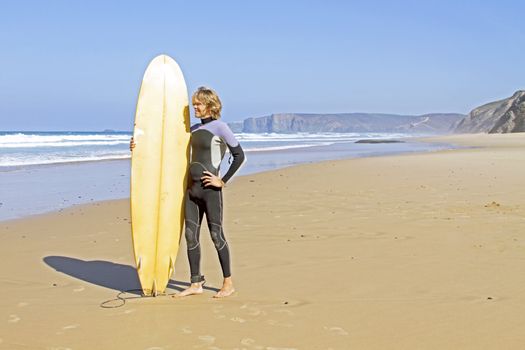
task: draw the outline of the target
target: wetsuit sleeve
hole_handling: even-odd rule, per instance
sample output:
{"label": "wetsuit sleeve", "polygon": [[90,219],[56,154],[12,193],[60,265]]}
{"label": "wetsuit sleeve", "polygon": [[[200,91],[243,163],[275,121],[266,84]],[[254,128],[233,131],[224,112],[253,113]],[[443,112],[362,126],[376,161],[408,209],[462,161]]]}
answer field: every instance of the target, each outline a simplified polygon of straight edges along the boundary
{"label": "wetsuit sleeve", "polygon": [[233,133],[226,123],[221,123],[221,127],[219,130],[220,136],[226,143],[230,152],[233,157],[233,160],[226,174],[223,176],[222,181],[225,183],[236,173],[245,160],[244,152],[240,144],[235,137]]}
{"label": "wetsuit sleeve", "polygon": [[222,181],[225,183],[235,174],[242,164],[244,162],[245,158],[244,152],[240,144],[238,142],[237,146],[233,147],[228,144],[228,146],[229,150],[233,157],[233,160],[226,174],[223,176]]}
{"label": "wetsuit sleeve", "polygon": [[218,126],[217,131],[217,135],[225,141],[229,148],[232,147],[239,145],[239,143],[235,136],[227,124],[221,121],[220,122],[217,126]]}

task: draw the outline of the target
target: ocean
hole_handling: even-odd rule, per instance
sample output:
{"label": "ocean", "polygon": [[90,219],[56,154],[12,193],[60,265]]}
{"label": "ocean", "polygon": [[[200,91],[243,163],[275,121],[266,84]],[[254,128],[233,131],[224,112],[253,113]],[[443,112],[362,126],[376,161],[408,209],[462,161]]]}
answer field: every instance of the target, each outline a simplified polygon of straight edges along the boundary
{"label": "ocean", "polygon": [[[0,220],[12,219],[62,209],[69,206],[94,201],[124,198],[129,197],[129,186],[130,160],[129,141],[132,133],[116,131],[94,132],[43,132],[11,131],[0,133]],[[259,134],[240,133],[235,134],[245,151],[247,160],[237,175],[243,175],[280,168],[297,164],[327,160],[449,149],[449,145],[415,142],[413,138],[427,135],[413,135],[390,133],[335,133]],[[399,143],[360,144],[355,141],[367,139],[395,139],[404,141]],[[223,174],[228,165],[229,158],[227,154],[222,164]]]}
{"label": "ocean", "polygon": [[[10,170],[28,166],[122,159],[130,159],[129,142],[132,132],[0,132],[0,171]],[[306,133],[288,134],[258,134],[240,133],[236,135],[246,153],[275,152],[298,149],[316,148],[330,146],[336,144],[350,144],[361,139],[392,139],[405,138],[409,135],[403,134],[373,133],[330,133],[310,134]]]}
{"label": "ocean", "polygon": [[0,171],[15,168],[33,165],[53,164],[116,159],[125,159],[130,157],[129,142],[132,132],[0,132]]}

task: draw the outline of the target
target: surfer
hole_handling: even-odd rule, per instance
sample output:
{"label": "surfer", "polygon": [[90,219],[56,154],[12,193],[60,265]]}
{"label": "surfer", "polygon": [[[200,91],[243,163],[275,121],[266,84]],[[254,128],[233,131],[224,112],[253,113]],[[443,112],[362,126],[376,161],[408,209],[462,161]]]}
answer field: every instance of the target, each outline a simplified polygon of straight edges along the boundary
{"label": "surfer", "polygon": [[[231,276],[229,247],[225,237],[222,224],[223,210],[222,189],[230,178],[234,175],[244,161],[244,153],[242,148],[227,124],[219,120],[222,107],[221,101],[215,91],[205,87],[201,87],[192,95],[192,103],[196,117],[202,121],[191,128],[191,158],[189,170],[190,184],[186,195],[185,208],[185,231],[191,275],[191,286],[176,296],[183,296],[203,293],[202,287],[205,282],[204,277],[200,273],[200,244],[199,239],[200,227],[204,213],[205,214],[212,239],[217,251],[224,278],[223,285],[215,297],[227,297],[235,291]],[[219,169],[227,147],[233,158],[228,170],[223,177],[219,177]]]}
{"label": "surfer", "polygon": [[[187,253],[190,267],[191,279],[191,286],[174,296],[179,297],[203,293],[204,277],[200,272],[200,260],[201,254],[199,237],[202,220],[205,213],[211,237],[217,251],[223,274],[223,286],[214,297],[218,298],[227,297],[235,291],[231,275],[229,247],[224,234],[222,222],[223,214],[223,208],[222,189],[243,163],[245,158],[242,148],[227,124],[219,120],[222,104],[217,94],[211,88],[201,87],[192,95],[192,103],[195,113],[195,117],[200,119],[200,123],[191,126],[191,158],[189,170],[189,182],[185,200],[185,236],[187,244]],[[227,172],[221,179],[219,174],[220,165],[225,153],[227,147],[233,159]],[[131,151],[135,145],[132,138],[130,145]]]}

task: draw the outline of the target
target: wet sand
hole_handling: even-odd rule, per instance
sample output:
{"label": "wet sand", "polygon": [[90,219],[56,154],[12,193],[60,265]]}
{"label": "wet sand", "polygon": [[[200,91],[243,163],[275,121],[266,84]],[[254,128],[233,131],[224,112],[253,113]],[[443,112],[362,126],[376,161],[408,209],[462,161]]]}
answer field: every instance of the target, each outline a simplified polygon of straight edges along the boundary
{"label": "wet sand", "polygon": [[[128,292],[126,303],[116,299],[118,292],[138,287],[132,254],[128,199],[77,206],[58,212],[0,223],[2,266],[0,270],[1,292],[0,349],[247,349],[521,349],[525,343],[525,185],[525,133],[501,135],[459,135],[427,139],[477,148],[392,156],[322,162],[238,177],[225,190],[225,231],[231,248],[233,277],[238,292],[224,300],[212,299],[221,282],[220,266],[207,229],[200,232],[203,249],[202,269],[208,282],[204,294],[180,299],[167,297],[143,298]],[[190,275],[183,241],[169,293],[185,288]]]}

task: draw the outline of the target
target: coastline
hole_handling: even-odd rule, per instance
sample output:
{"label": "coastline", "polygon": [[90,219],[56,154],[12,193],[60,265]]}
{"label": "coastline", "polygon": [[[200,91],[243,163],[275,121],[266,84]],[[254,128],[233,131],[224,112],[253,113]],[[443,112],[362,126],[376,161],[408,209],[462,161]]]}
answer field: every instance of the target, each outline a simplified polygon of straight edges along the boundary
{"label": "coastline", "polygon": [[[0,222],[13,219],[60,211],[72,206],[114,199],[129,198],[130,166],[130,158],[126,159],[112,159],[51,164],[31,165],[0,171],[0,182],[4,184],[1,192],[0,209]],[[448,145],[416,142],[408,136],[403,143],[384,145],[356,145],[352,143],[342,143],[333,145],[280,150],[281,151],[247,152],[248,162],[241,168],[236,176],[240,176],[293,166],[299,164],[316,162],[333,159],[345,159],[381,155],[418,152],[452,147]],[[221,167],[223,170],[228,167],[228,156],[226,156]]]}
{"label": "coastline", "polygon": [[[206,229],[202,229],[203,271],[208,281],[204,295],[175,300],[166,297],[127,300],[124,306],[112,309],[100,309],[100,303],[115,298],[120,291],[138,287],[133,265],[127,199],[93,203],[23,219],[0,222],[0,233],[4,239],[0,251],[9,263],[0,270],[4,287],[0,293],[5,322],[0,329],[0,345],[13,349],[61,347],[75,349],[109,348],[136,349],[158,348],[249,349],[418,349],[519,349],[525,341],[522,326],[525,281],[520,277],[524,268],[525,190],[521,184],[525,161],[525,133],[500,135],[455,135],[429,139],[454,142],[471,148],[310,163],[235,178],[225,191],[225,231],[232,249],[233,272],[238,293],[225,300],[211,299],[221,280],[216,254]],[[189,276],[183,240],[169,292],[185,287]]]}

